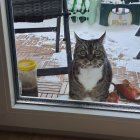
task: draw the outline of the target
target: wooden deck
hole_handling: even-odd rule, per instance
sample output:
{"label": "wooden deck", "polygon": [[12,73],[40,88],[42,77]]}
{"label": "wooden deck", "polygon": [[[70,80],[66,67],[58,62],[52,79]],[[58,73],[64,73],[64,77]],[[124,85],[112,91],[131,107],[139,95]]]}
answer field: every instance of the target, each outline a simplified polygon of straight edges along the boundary
{"label": "wooden deck", "polygon": [[[52,59],[51,57],[55,52],[55,40],[50,40],[46,37],[37,37],[32,34],[28,35],[16,35],[16,46],[17,56],[17,60],[24,59],[33,59],[37,61],[37,68],[51,68],[60,67],[57,63],[55,59],[56,58]],[[56,75],[54,76],[46,76],[38,77],[38,96],[44,98],[58,98],[61,96],[68,96],[69,89],[68,80],[68,75]],[[60,51],[65,48],[64,42],[61,39],[60,44]]]}
{"label": "wooden deck", "polygon": [[[50,40],[46,37],[38,37],[32,34],[28,35],[23,35],[16,35],[16,42],[17,58],[18,60],[23,59],[29,59],[27,58],[35,59],[37,62],[38,63],[37,68],[48,68],[59,67],[59,65],[56,60],[56,58],[52,59],[51,60],[51,56],[55,53],[55,40]],[[68,96],[69,91],[68,76],[69,75],[58,75],[54,76],[48,76],[38,77],[38,83],[39,97],[44,98],[58,98],[62,96]],[[140,86],[140,73],[135,72],[131,71],[127,71],[125,67],[116,67],[112,62],[113,76],[113,80],[116,84],[116,82],[120,83],[123,79],[127,79],[132,83],[137,86]],[[60,44],[60,51],[66,48],[63,41],[61,39]]]}
{"label": "wooden deck", "polygon": [[39,97],[52,98],[57,98],[61,96],[68,96],[69,89],[69,85],[68,82],[53,82],[39,81],[38,84]]}

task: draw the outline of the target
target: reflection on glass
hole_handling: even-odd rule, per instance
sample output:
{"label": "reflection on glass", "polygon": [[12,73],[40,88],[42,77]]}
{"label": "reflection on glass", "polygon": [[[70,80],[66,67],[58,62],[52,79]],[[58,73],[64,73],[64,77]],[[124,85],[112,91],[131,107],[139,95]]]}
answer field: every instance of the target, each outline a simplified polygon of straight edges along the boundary
{"label": "reflection on glass", "polygon": [[[70,28],[71,44],[71,49],[74,63],[76,61],[78,66],[74,67],[76,74],[73,81],[73,85],[76,79],[77,81],[76,85],[73,90],[79,90],[78,95],[75,96],[82,96],[82,94],[88,94],[92,94],[96,96],[92,91],[104,78],[104,84],[96,92],[99,98],[101,93],[100,89],[104,86],[104,92],[106,92],[103,100],[93,100],[93,98],[88,99],[84,98],[69,98],[69,73],[56,75],[42,76],[38,76],[36,81],[36,71],[32,69],[28,71],[23,70],[23,72],[19,67],[19,79],[23,82],[22,87],[22,95],[24,95],[26,88],[23,87],[27,84],[28,89],[34,92],[31,96],[38,96],[39,98],[54,99],[70,101],[76,100],[92,102],[100,102],[121,104],[134,105],[138,104],[138,106],[140,102],[139,95],[140,97],[140,92],[139,88],[140,84],[140,61],[136,57],[139,51],[139,47],[140,41],[139,37],[135,35],[139,27],[140,12],[138,13],[136,9],[140,9],[140,3],[135,2],[134,4],[132,3],[127,4],[119,2],[115,5],[122,6],[118,10],[120,11],[118,16],[114,16],[112,21],[109,14],[114,12],[114,9],[116,12],[116,7],[113,7],[114,3],[110,0],[105,0],[100,3],[94,0],[87,0],[81,2],[85,2],[85,12],[81,13],[79,9],[82,3],[78,2],[74,5],[74,11],[70,11],[72,10],[73,3],[68,3],[69,11],[71,13],[69,21],[70,21],[69,28]],[[15,34],[16,42],[16,48],[18,62],[20,60],[33,60],[37,62],[37,69],[50,68],[63,67],[67,67],[67,60],[66,45],[64,40],[65,36],[62,29],[60,31],[59,52],[56,53],[56,36],[55,32],[39,32],[31,33],[33,32]],[[49,27],[53,25],[56,26],[56,19],[46,19],[41,22],[14,22],[14,29],[20,28],[35,27]],[[115,24],[118,19],[123,22],[127,21],[128,17],[127,13],[131,13],[135,19],[131,19],[131,23],[130,21],[129,24]],[[96,3],[96,11],[93,16],[96,17],[94,22],[88,22],[92,19],[92,12],[94,12],[90,4],[94,2]],[[111,65],[111,70],[107,70],[110,68],[104,68],[107,62],[108,61],[104,61],[107,57]],[[128,10],[126,15],[122,12],[123,6]],[[112,70],[112,81],[108,80],[110,75]],[[83,93],[85,84],[87,87],[86,92]],[[76,33],[79,38],[76,42],[75,34]],[[97,67],[90,65],[97,62]],[[61,24],[62,28],[64,26],[63,20]],[[103,33],[106,32],[106,35],[102,38]],[[80,50],[77,49],[79,44],[80,44]],[[106,12],[104,11],[104,7],[106,7]],[[77,62],[78,57],[81,59]],[[86,69],[86,65],[88,65],[88,69]],[[78,88],[81,86],[80,90]],[[109,86],[109,88],[105,87]]]}

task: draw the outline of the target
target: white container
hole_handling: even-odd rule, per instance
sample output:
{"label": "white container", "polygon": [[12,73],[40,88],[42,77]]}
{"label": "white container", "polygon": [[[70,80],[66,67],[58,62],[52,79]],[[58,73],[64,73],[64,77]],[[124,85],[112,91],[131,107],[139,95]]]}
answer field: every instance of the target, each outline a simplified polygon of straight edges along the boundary
{"label": "white container", "polygon": [[18,66],[19,80],[21,81],[22,89],[22,96],[33,96],[37,97],[38,95],[37,81],[37,77],[36,62],[33,60],[22,60],[18,61]]}

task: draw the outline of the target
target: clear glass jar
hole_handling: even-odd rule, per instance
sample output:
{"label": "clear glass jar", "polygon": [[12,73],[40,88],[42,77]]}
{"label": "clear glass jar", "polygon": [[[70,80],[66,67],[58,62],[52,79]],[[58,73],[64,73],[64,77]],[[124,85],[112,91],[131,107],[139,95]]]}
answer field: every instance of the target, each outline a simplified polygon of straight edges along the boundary
{"label": "clear glass jar", "polygon": [[18,61],[18,66],[19,80],[21,81],[22,91],[22,96],[33,96],[37,97],[38,95],[37,81],[37,77],[36,62],[33,60],[22,60]]}

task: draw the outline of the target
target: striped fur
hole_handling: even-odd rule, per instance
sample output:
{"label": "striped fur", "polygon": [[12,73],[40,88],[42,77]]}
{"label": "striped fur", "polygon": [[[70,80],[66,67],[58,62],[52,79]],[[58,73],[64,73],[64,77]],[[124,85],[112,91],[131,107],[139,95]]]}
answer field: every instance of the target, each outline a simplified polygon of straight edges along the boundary
{"label": "striped fur", "polygon": [[87,97],[89,97],[93,100],[96,101],[104,101],[107,96],[109,92],[108,92],[112,78],[112,71],[111,66],[106,54],[105,50],[103,46],[103,42],[105,37],[105,32],[99,39],[87,40],[82,39],[75,35],[76,37],[76,42],[74,54],[74,59],[72,62],[69,74],[70,76],[70,89],[69,94],[70,98],[78,100],[83,100]]}

